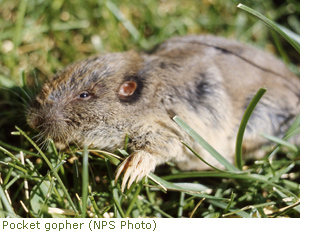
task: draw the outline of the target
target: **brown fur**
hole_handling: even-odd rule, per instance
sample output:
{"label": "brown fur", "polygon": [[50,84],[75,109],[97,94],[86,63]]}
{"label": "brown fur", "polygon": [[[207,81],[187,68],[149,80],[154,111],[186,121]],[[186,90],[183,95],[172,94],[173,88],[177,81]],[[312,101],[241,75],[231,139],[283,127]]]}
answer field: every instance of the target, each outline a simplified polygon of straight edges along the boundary
{"label": "brown fur", "polygon": [[[294,117],[299,113],[300,99],[299,79],[288,70],[281,61],[266,53],[240,43],[213,36],[187,36],[170,39],[148,53],[125,52],[97,56],[74,64],[68,67],[43,86],[42,90],[29,110],[28,121],[31,127],[38,130],[44,138],[52,138],[61,148],[73,142],[80,146],[87,145],[112,150],[123,146],[125,135],[129,133],[130,139],[129,147],[133,153],[118,167],[117,178],[124,171],[123,184],[130,184],[146,175],[158,165],[170,160],[175,162],[182,170],[196,170],[209,169],[206,165],[193,155],[180,143],[181,139],[192,147],[209,162],[219,167],[216,161],[184,132],[172,119],[175,114],[181,117],[219,152],[232,162],[237,131],[244,112],[251,99],[260,87],[267,87],[267,92],[258,104],[249,121],[244,140],[244,148],[252,153],[267,141],[258,135],[264,133],[282,137]],[[136,81],[137,89],[134,94],[125,100],[121,100],[117,92],[124,81]],[[83,99],[79,97],[84,92],[89,93],[91,98]]]}

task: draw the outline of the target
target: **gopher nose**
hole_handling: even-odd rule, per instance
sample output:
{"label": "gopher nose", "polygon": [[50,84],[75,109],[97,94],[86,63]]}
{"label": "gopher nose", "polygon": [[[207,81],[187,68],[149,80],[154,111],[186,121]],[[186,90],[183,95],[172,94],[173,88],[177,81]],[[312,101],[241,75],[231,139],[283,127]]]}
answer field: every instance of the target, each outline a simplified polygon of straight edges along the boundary
{"label": "gopher nose", "polygon": [[59,126],[59,122],[61,122],[63,117],[60,113],[59,108],[58,108],[51,103],[44,103],[46,104],[41,106],[41,104],[37,101],[34,102],[33,105],[29,110],[27,116],[27,122],[32,129],[40,131],[46,128],[54,126]]}

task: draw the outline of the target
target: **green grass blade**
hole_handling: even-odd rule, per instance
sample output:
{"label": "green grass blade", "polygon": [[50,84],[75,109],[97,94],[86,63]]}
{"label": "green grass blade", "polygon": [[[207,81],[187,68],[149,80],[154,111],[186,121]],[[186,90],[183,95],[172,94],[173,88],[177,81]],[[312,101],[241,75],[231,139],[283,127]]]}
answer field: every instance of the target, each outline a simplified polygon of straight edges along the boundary
{"label": "green grass blade", "polygon": [[297,34],[288,29],[289,28],[283,27],[283,26],[276,23],[277,26],[285,33],[291,38],[297,42],[299,45],[300,43],[300,36]]}
{"label": "green grass blade", "polygon": [[173,217],[162,210],[157,206],[149,202],[148,200],[144,199],[142,201],[153,208],[154,210],[158,212],[164,216],[168,218],[173,218]]}
{"label": "green grass blade", "polygon": [[296,39],[291,38],[288,34],[278,27],[278,25],[260,13],[254,10],[253,9],[242,4],[239,4],[237,7],[251,14],[259,19],[272,29],[274,30],[287,40],[300,54],[300,47],[299,43],[297,43]]}
{"label": "green grass blade", "polygon": [[[121,218],[125,218],[125,215],[123,211],[119,202],[119,198],[115,197],[114,196],[113,200],[116,207],[119,212],[119,213],[121,217]],[[115,191],[114,189],[113,192]]]}
{"label": "green grass blade", "polygon": [[25,15],[27,7],[27,0],[22,0],[19,5],[17,17],[15,28],[14,38],[14,42],[15,48],[19,48],[17,47],[21,44],[22,38],[23,34],[22,36],[23,25],[25,21],[24,20]]}
{"label": "green grass blade", "polygon": [[216,170],[223,172],[224,171],[217,168],[210,164],[205,160],[195,151],[189,146],[185,143],[186,142],[181,141],[183,145],[187,147],[193,154],[199,158],[199,159],[210,167]]}
{"label": "green grass blade", "polygon": [[[232,214],[235,214],[241,217],[246,218],[251,218],[250,214],[249,214],[246,212],[240,209],[232,208],[230,208],[230,211],[232,211]],[[227,208],[228,204],[226,203],[220,202],[213,200],[208,200],[208,202],[224,210]],[[224,216],[228,215],[230,214],[224,214]]]}
{"label": "green grass blade", "polygon": [[5,190],[9,189],[11,185],[13,185],[20,177],[20,175],[18,175],[15,177],[9,182],[4,186]]}
{"label": "green grass blade", "polygon": [[82,167],[83,165],[82,172],[82,215],[81,213],[82,218],[84,218],[86,217],[86,213],[88,198],[88,191],[89,181],[89,177],[88,166],[89,168],[88,159],[88,150],[87,146],[84,146],[83,156]]}
{"label": "green grass blade", "polygon": [[268,217],[265,213],[262,207],[258,207],[256,208],[259,213],[262,219],[263,218],[268,218]]}
{"label": "green grass blade", "polygon": [[[6,143],[2,141],[0,141],[0,151],[1,150],[5,153],[9,153],[11,154],[7,154],[11,157],[12,154],[8,151],[2,147],[1,146],[3,146],[14,151],[19,152],[21,151],[25,153],[26,154],[31,155],[37,157],[41,157],[38,154],[24,149],[13,146]],[[17,160],[18,163],[21,164],[20,160],[18,159],[14,156],[13,155],[12,159]]]}
{"label": "green grass blade", "polygon": [[[292,163],[290,164],[286,167],[280,170],[274,178],[276,180],[277,178],[281,178],[281,176],[288,173],[295,167],[295,163]],[[270,179],[271,183],[273,180],[274,179]]]}
{"label": "green grass blade", "polygon": [[98,153],[107,159],[113,164],[117,166],[118,165],[119,165],[121,161],[120,160],[121,157],[120,157],[116,155],[115,154],[100,150],[88,150],[91,152],[96,152]]}
{"label": "green grass blade", "polygon": [[[181,184],[181,187],[179,183],[172,183],[165,180],[157,176],[152,173],[149,173],[149,176],[153,179],[160,183],[164,187],[168,190],[175,191],[184,192],[187,194],[203,198],[214,200],[225,201],[229,201],[228,199],[224,198],[217,197],[202,193],[199,189],[199,187],[194,184]],[[184,188],[187,186],[189,188]]]}
{"label": "green grass blade", "polygon": [[168,182],[168,180],[176,179],[191,178],[211,177],[219,178],[236,179],[251,181],[263,182],[262,183],[268,182],[269,178],[269,177],[263,175],[253,174],[243,174],[227,173],[223,173],[212,171],[192,171],[190,172],[182,172],[174,174],[169,175],[162,177],[162,179]]}
{"label": "green grass blade", "polygon": [[17,163],[4,162],[0,161],[0,164],[5,164],[3,165],[10,166],[11,167],[19,170],[26,174],[28,174],[28,171],[25,169],[17,165],[15,164]]}
{"label": "green grass blade", "polygon": [[114,203],[114,207],[115,217],[120,217],[124,218],[125,216],[124,212],[121,207],[121,200],[119,196],[119,190],[116,185],[114,178],[113,172],[111,168],[110,162],[111,162],[110,160],[106,158],[105,160],[107,168],[108,178],[109,176],[109,182],[111,183],[112,191],[112,199]]}
{"label": "green grass blade", "polygon": [[16,86],[16,82],[11,79],[10,78],[0,74],[0,86],[2,86],[1,88],[3,91],[3,87],[8,88],[14,88],[12,87]]}
{"label": "green grass blade", "polygon": [[279,210],[279,212],[272,217],[275,218],[276,218],[281,215],[285,215],[284,214],[292,209],[298,208],[299,210],[298,212],[300,212],[300,205],[300,201],[297,201],[297,202],[289,206],[283,208]]}
{"label": "green grass blade", "polygon": [[136,190],[133,196],[129,205],[125,214],[125,217],[129,217],[130,214],[132,210],[134,205],[136,202],[141,191],[141,185],[138,185]]}
{"label": "green grass blade", "polygon": [[[27,85],[27,80],[25,70],[21,70],[19,73],[19,77],[22,88],[26,87]],[[24,91],[23,88],[22,90]]]}
{"label": "green grass blade", "polygon": [[42,205],[38,214],[38,216],[42,216],[44,211],[47,211],[48,207],[48,203],[49,199],[51,196],[54,190],[55,183],[53,179],[51,178],[49,174],[48,175],[48,176],[50,180],[50,184],[48,190],[48,191],[45,196],[45,199]]}
{"label": "green grass blade", "polygon": [[282,44],[278,33],[277,33],[273,30],[271,30],[271,35],[274,41],[274,43],[276,47],[278,52],[279,52],[280,56],[284,62],[284,63],[288,65],[290,60],[288,55],[284,48],[283,44]]}
{"label": "green grass blade", "polygon": [[139,40],[141,36],[139,32],[136,28],[123,14],[115,4],[110,1],[108,1],[107,0],[106,5],[108,8],[112,13],[123,25],[128,31],[131,34],[135,41],[137,41]]}
{"label": "green grass blade", "polygon": [[235,159],[236,165],[240,171],[241,169],[242,171],[242,145],[244,133],[249,119],[252,113],[259,101],[266,91],[266,89],[262,88],[261,87],[251,101],[246,109],[240,124],[237,135],[235,153]]}
{"label": "green grass blade", "polygon": [[289,149],[294,152],[297,153],[299,152],[299,150],[297,146],[284,140],[274,136],[266,134],[261,134],[262,136],[270,141],[274,142]]}
{"label": "green grass blade", "polygon": [[[279,190],[280,189],[274,188],[274,191],[285,201],[286,205],[291,206],[289,205],[293,205],[301,200],[298,199],[293,200],[295,199],[293,198],[288,196]],[[300,213],[300,205],[296,205],[298,206],[293,207],[294,210]]]}
{"label": "green grass blade", "polygon": [[[297,198],[295,194],[294,194],[289,190],[275,183],[268,181],[270,180],[270,176],[266,176],[257,174],[248,174],[226,173],[228,172],[223,173],[212,171],[205,171],[201,172],[197,171],[198,172],[182,172],[162,177],[162,180],[168,182],[168,180],[177,179],[190,178],[211,177],[220,178],[233,179],[238,180],[236,179],[245,180],[251,182],[259,182],[265,185],[278,188],[279,189],[288,194]],[[287,183],[290,185],[294,188],[298,188],[292,184],[294,183]],[[285,183],[285,180],[282,180],[283,183]]]}
{"label": "green grass blade", "polygon": [[239,169],[234,166],[221,155],[212,147],[197,133],[180,118],[181,117],[176,116],[172,119],[180,126],[196,141],[206,150],[220,163],[229,171],[239,171]]}
{"label": "green grass blade", "polygon": [[232,215],[237,213],[237,212],[246,210],[251,209],[255,209],[264,207],[274,205],[277,203],[275,202],[267,202],[269,203],[264,203],[260,204],[247,206],[243,208],[240,210],[239,210],[222,215],[224,216],[224,217]]}
{"label": "green grass blade", "polygon": [[3,189],[1,185],[0,186],[0,198],[3,204],[5,209],[7,210],[7,212],[15,216],[16,215],[6,196]]}
{"label": "green grass blade", "polygon": [[68,192],[68,191],[62,181],[60,177],[57,173],[53,166],[49,160],[39,147],[37,146],[35,142],[28,137],[25,132],[20,129],[20,128],[16,126],[16,129],[32,144],[39,153],[41,156],[45,161],[54,174],[54,175],[56,178],[66,196],[69,203],[73,210],[78,214],[78,212]]}
{"label": "green grass blade", "polygon": [[10,166],[8,173],[6,175],[4,180],[3,181],[3,185],[5,186],[8,182],[10,178],[14,167],[15,167],[16,163],[16,161],[14,161],[13,166]]}
{"label": "green grass blade", "polygon": [[94,210],[96,214],[99,218],[100,218],[104,217],[100,214],[100,211],[94,198],[91,193],[89,196],[90,201],[92,204]]}
{"label": "green grass blade", "polygon": [[294,121],[290,127],[285,134],[284,139],[286,140],[298,133],[300,132],[300,114],[299,114]]}
{"label": "green grass blade", "polygon": [[181,191],[180,196],[178,211],[178,215],[177,213],[178,218],[181,218],[183,214],[183,206],[185,198],[185,194],[186,193],[182,192]]}
{"label": "green grass blade", "polygon": [[5,213],[6,213],[4,210],[4,208],[1,201],[0,202],[0,217],[1,219],[6,217]]}
{"label": "green grass blade", "polygon": [[17,158],[10,152],[4,148],[0,146],[0,150],[5,154],[7,155],[14,161],[20,165],[23,166],[19,159]]}
{"label": "green grass blade", "polygon": [[[299,133],[300,131],[300,114],[299,114],[289,128],[286,132],[283,138],[283,140],[287,140],[293,136]],[[277,146],[270,154],[268,159],[271,160],[274,156],[280,150],[280,146]],[[296,148],[299,150],[299,149],[297,146]]]}
{"label": "green grass blade", "polygon": [[195,151],[189,146],[185,143],[186,142],[181,141],[183,145],[184,145],[196,156],[202,161],[210,167],[216,170],[217,171],[225,173],[227,172],[228,173],[240,174],[241,173],[246,173],[250,172],[250,170],[242,171],[228,171],[222,170],[210,164],[205,160]]}

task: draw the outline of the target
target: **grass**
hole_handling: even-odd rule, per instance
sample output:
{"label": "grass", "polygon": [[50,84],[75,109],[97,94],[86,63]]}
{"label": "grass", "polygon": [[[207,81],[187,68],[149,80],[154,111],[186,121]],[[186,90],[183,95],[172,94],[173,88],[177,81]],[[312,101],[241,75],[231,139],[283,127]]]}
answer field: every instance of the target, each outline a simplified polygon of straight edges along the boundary
{"label": "grass", "polygon": [[[102,52],[116,52],[131,49],[148,49],[160,42],[175,35],[210,33],[232,38],[261,47],[281,57],[294,72],[299,73],[299,52],[286,39],[276,33],[255,17],[248,13],[248,8],[237,8],[238,3],[242,3],[299,35],[299,1],[287,0],[280,4],[275,1],[256,0],[198,1],[189,0],[161,1],[150,0],[145,2],[136,0],[108,1],[91,0],[78,2],[70,1],[6,1],[0,1],[0,88],[0,190],[0,217],[132,217],[261,217],[300,217],[300,153],[299,148],[287,142],[288,138],[299,131],[299,118],[284,138],[280,139],[269,135],[262,135],[277,144],[263,159],[254,161],[243,161],[241,157],[241,136],[244,132],[246,119],[244,115],[243,126],[239,130],[238,151],[236,157],[237,165],[225,164],[227,169],[201,172],[181,172],[172,163],[162,166],[143,180],[122,193],[119,182],[115,183],[114,172],[122,157],[126,156],[126,150],[118,150],[113,154],[88,148],[80,151],[73,147],[66,151],[57,151],[53,143],[48,144],[48,148],[41,148],[31,138],[36,134],[30,130],[25,122],[24,109],[43,81],[71,62]],[[183,119],[174,119],[212,152],[213,156],[217,156],[213,148],[198,137],[197,133],[183,124]],[[289,33],[289,39],[296,35]]]}

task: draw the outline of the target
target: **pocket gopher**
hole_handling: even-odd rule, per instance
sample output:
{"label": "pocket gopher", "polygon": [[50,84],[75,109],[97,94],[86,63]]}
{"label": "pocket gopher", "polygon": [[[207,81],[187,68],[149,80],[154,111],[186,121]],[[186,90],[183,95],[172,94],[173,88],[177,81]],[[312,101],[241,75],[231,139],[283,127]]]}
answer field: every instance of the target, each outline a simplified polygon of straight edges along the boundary
{"label": "pocket gopher", "polygon": [[71,143],[81,146],[89,145],[111,151],[123,147],[126,134],[130,138],[128,148],[132,152],[117,169],[116,178],[124,172],[123,185],[130,185],[155,169],[155,167],[168,161],[174,161],[181,170],[202,170],[210,168],[187,150],[179,140],[184,141],[214,166],[220,167],[217,161],[187,135],[171,118],[176,115],[182,118],[221,154],[229,161],[233,160],[236,136],[244,111],[259,88],[264,87],[268,90],[256,107],[247,125],[243,143],[245,151],[254,154],[257,149],[268,142],[260,136],[260,132],[281,137],[300,110],[300,90],[299,79],[278,59],[267,53],[235,41],[208,35],[201,36],[188,36],[169,39],[149,52],[133,52],[133,51],[95,56],[68,66],[43,85],[42,89],[28,109],[27,120],[29,125],[40,132],[39,135],[44,139],[52,138],[59,149]]}

